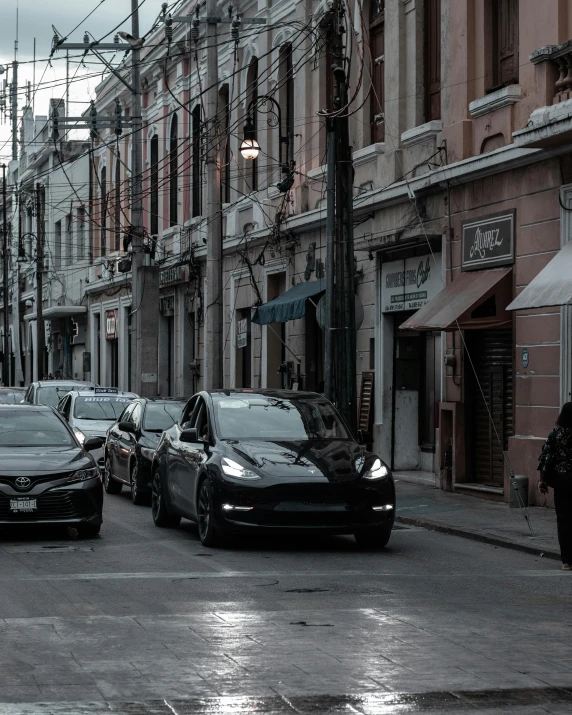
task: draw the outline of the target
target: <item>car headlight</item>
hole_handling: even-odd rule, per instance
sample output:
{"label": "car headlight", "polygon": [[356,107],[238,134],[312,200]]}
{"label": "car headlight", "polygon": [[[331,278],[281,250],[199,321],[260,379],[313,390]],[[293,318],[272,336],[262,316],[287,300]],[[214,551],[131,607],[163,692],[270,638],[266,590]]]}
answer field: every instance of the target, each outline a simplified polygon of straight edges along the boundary
{"label": "car headlight", "polygon": [[77,429],[74,429],[74,434],[77,440],[83,445],[87,436],[84,433]]}
{"label": "car headlight", "polygon": [[261,479],[261,477],[253,471],[246,468],[234,461],[225,457],[221,461],[221,467],[224,474],[235,478],[249,480],[254,480]]}
{"label": "car headlight", "polygon": [[389,475],[389,471],[387,467],[382,463],[380,459],[376,459],[373,464],[371,468],[364,473],[363,478],[369,480],[377,480],[385,478]]}
{"label": "car headlight", "polygon": [[67,483],[83,482],[100,476],[99,473],[99,469],[96,467],[76,471],[69,477]]}
{"label": "car headlight", "polygon": [[151,461],[152,461],[154,457],[155,451],[156,450],[144,447],[141,447],[140,450],[142,456],[147,459]]}

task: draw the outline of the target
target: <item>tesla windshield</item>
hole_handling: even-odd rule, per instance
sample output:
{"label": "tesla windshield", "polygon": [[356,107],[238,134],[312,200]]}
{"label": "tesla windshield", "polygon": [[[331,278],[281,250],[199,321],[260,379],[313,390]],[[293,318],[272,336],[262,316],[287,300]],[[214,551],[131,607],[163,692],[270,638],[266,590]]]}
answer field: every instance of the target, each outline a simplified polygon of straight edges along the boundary
{"label": "tesla windshield", "polygon": [[173,403],[175,402],[163,403],[155,402],[153,403],[148,403],[145,413],[144,422],[144,429],[151,432],[162,432],[169,429],[175,423],[180,419],[184,405],[184,403]]}
{"label": "tesla windshield", "polygon": [[37,404],[48,405],[53,407],[57,407],[62,397],[75,388],[77,390],[77,386],[72,384],[68,385],[62,385],[42,386],[37,388],[36,395],[36,400]]}
{"label": "tesla windshield", "polygon": [[78,396],[75,401],[74,408],[74,418],[85,420],[112,421],[117,420],[125,408],[135,398],[125,397],[101,396],[88,396],[84,397]]}
{"label": "tesla windshield", "polygon": [[348,433],[332,405],[325,400],[311,397],[298,397],[294,399],[286,399],[255,394],[251,396],[240,394],[239,396],[213,397],[214,409],[221,439],[240,440],[295,441],[313,439],[349,439]]}
{"label": "tesla windshield", "polygon": [[25,409],[19,410],[0,410],[0,447],[50,447],[61,446],[78,447],[68,430],[56,415],[49,411],[36,411]]}

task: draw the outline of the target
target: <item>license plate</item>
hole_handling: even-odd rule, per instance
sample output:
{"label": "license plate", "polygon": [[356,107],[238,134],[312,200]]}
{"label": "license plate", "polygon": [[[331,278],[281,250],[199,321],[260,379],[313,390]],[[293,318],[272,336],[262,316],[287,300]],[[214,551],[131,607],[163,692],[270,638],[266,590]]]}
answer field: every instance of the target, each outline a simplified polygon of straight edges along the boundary
{"label": "license plate", "polygon": [[27,512],[32,512],[37,510],[37,499],[35,498],[18,497],[16,498],[10,499],[10,510],[12,513]]}

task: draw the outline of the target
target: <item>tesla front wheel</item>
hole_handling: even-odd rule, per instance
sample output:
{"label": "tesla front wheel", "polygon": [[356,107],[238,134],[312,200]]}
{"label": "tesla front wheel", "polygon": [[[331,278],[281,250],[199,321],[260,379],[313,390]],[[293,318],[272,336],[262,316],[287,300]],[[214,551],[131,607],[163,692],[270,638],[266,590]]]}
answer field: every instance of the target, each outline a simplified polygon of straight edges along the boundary
{"label": "tesla front wheel", "polygon": [[131,496],[133,504],[138,505],[146,505],[148,502],[147,494],[141,491],[138,481],[138,462],[132,462],[130,473],[130,478]]}
{"label": "tesla front wheel", "polygon": [[122,484],[114,479],[112,474],[111,463],[111,459],[109,455],[107,455],[105,461],[104,484],[105,491],[109,494],[119,494],[122,489]]}
{"label": "tesla front wheel", "polygon": [[386,546],[389,541],[391,534],[391,527],[384,527],[377,527],[365,528],[355,532],[354,536],[358,546],[364,549],[380,549]]}
{"label": "tesla front wheel", "polygon": [[162,481],[158,469],[154,474],[152,484],[151,505],[154,524],[159,527],[176,528],[180,523],[181,517],[170,513],[165,500]]}
{"label": "tesla front wheel", "polygon": [[202,544],[207,547],[216,547],[221,545],[223,540],[221,532],[217,527],[215,523],[214,510],[214,503],[211,486],[208,479],[204,479],[199,488],[198,507],[198,524],[199,536]]}

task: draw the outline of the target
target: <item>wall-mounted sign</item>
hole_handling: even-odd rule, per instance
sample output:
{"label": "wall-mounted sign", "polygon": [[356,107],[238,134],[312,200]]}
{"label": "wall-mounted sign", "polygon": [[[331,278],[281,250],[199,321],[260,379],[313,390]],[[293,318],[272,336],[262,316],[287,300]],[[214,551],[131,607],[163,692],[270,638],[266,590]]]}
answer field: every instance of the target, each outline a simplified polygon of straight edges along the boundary
{"label": "wall-mounted sign", "polygon": [[528,348],[522,348],[522,355],[521,353],[522,364],[523,368],[527,368],[529,364],[529,352]]}
{"label": "wall-mounted sign", "polygon": [[476,219],[467,220],[462,223],[462,270],[466,271],[514,264],[514,244],[515,210],[510,210],[505,212],[490,215]]}
{"label": "wall-mounted sign", "polygon": [[242,319],[237,321],[237,347],[242,348],[246,347],[248,343],[248,319]]}
{"label": "wall-mounted sign", "polygon": [[160,287],[170,285],[176,283],[187,281],[187,266],[174,266],[160,271],[159,276],[159,283]]}
{"label": "wall-mounted sign", "polygon": [[414,257],[402,260],[382,263],[381,308],[382,313],[418,310],[436,295],[444,287],[440,276],[441,258],[441,252],[430,255]]}
{"label": "wall-mounted sign", "polygon": [[106,340],[112,340],[117,338],[117,315],[115,310],[106,311]]}

